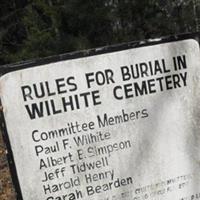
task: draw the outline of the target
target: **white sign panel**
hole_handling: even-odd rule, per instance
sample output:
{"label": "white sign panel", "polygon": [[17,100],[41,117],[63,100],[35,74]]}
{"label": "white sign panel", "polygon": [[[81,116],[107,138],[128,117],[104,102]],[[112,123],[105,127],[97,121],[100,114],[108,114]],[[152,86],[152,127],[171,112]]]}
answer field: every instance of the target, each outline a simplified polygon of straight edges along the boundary
{"label": "white sign panel", "polygon": [[0,90],[8,134],[13,154],[22,195],[24,200],[161,200],[189,200],[200,199],[200,56],[199,45],[194,39],[180,41],[120,51],[76,59],[57,62],[9,73],[3,76],[0,81]]}

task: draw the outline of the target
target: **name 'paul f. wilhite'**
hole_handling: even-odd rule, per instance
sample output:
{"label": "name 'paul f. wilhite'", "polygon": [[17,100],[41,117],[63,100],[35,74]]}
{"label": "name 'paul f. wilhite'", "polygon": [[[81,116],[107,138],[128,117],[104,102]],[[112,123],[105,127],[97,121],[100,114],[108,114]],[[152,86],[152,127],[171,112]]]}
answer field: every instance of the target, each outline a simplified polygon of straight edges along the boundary
{"label": "name 'paul f. wilhite'", "polygon": [[[164,59],[138,63],[120,67],[121,79],[124,84],[117,85],[114,79],[114,72],[110,69],[105,70],[110,77],[106,77],[114,86],[111,92],[115,100],[122,100],[135,97],[152,94],[158,92],[162,92],[166,90],[176,89],[187,85],[187,70],[186,55],[181,56],[173,57],[173,67],[167,69],[166,63]],[[26,103],[25,108],[31,120],[34,119],[80,109],[92,106],[96,106],[102,104],[99,90],[94,90],[90,87],[86,92],[77,93],[78,89],[74,76],[68,76],[70,77],[54,79],[52,82],[45,81],[22,86],[21,89],[24,102]],[[98,73],[102,74],[100,70],[94,73],[86,73],[86,81],[91,86],[92,82],[95,83],[95,78],[91,77]],[[40,99],[47,97],[49,98],[42,101],[37,100]],[[52,98],[57,95],[60,98]],[[33,102],[35,100],[38,102]]]}

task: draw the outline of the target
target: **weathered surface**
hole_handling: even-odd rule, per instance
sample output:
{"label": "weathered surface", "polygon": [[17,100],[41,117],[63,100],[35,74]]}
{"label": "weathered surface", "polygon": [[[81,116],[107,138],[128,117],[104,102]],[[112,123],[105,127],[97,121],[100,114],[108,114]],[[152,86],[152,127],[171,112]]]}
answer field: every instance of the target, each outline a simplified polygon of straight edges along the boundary
{"label": "weathered surface", "polygon": [[0,200],[14,200],[16,199],[15,196],[14,188],[12,182],[11,176],[8,164],[6,154],[6,150],[5,145],[3,141],[2,134],[1,130],[0,133]]}
{"label": "weathered surface", "polygon": [[[8,132],[22,193],[24,200],[61,199],[66,196],[70,199],[96,200],[115,199],[125,200],[142,199],[151,200],[155,199],[170,200],[191,199],[198,195],[200,182],[199,173],[199,149],[200,145],[199,130],[199,113],[195,113],[199,106],[199,81],[200,73],[199,44],[194,40],[184,40],[151,46],[132,49],[77,59],[53,63],[42,66],[14,72],[5,75],[1,80],[1,98]],[[147,66],[145,70],[139,70],[137,66]],[[84,95],[88,95],[89,100],[81,99]],[[97,74],[107,78],[98,79]],[[137,71],[133,74],[134,66]],[[70,85],[71,77],[74,82]],[[43,86],[43,92],[39,94]]]}

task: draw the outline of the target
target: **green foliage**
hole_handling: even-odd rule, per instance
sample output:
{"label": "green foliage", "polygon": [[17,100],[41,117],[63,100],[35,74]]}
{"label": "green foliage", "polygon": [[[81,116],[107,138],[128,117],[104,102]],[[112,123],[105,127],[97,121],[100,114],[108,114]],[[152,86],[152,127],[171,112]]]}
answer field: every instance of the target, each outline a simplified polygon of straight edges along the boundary
{"label": "green foliage", "polygon": [[8,63],[58,54],[71,51],[91,48],[123,42],[158,37],[165,35],[196,31],[199,29],[200,20],[200,0],[108,0],[17,0],[1,0],[0,5],[0,64]]}

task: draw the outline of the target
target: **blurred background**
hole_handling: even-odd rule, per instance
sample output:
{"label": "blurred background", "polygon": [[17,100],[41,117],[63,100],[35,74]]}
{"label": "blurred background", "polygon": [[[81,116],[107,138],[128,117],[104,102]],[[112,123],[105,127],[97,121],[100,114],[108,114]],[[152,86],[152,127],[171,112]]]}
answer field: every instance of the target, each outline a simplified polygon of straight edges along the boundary
{"label": "blurred background", "polygon": [[[200,0],[0,0],[0,65],[31,59],[44,57],[68,52],[103,46],[130,41],[135,41],[158,37],[183,33],[197,32],[200,31]],[[10,175],[7,161],[5,144],[3,142],[2,135],[0,132],[0,200],[15,200],[15,194]]]}
{"label": "blurred background", "polygon": [[200,0],[0,0],[0,65],[30,59],[48,56],[62,53],[91,48],[130,41],[140,40],[181,33],[194,32],[199,31],[200,27]]}

